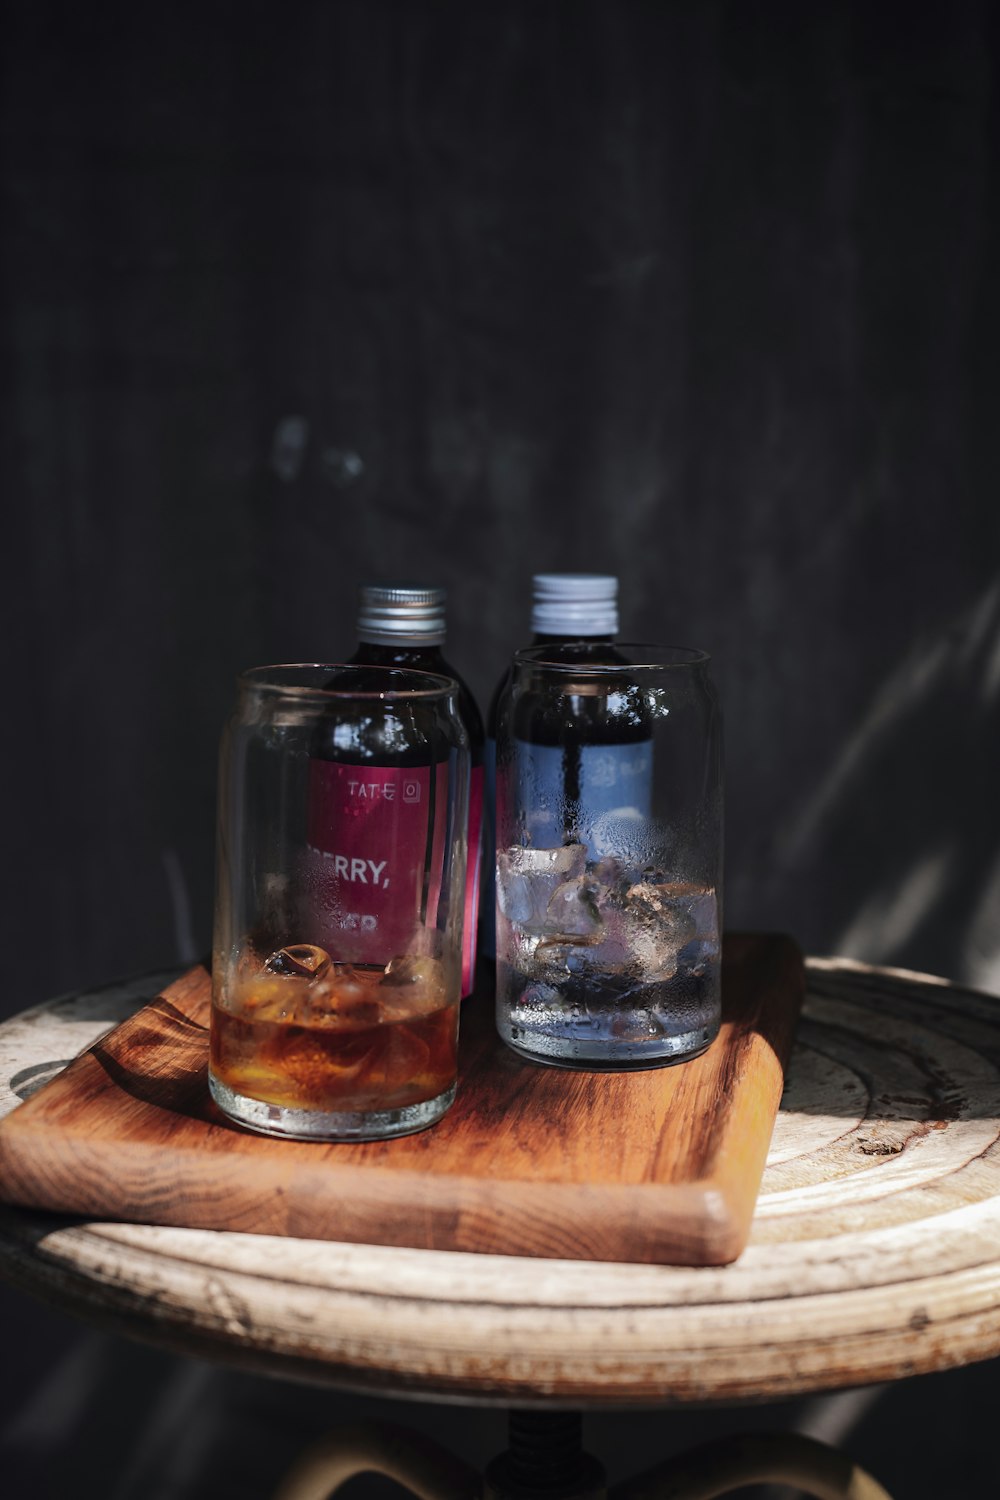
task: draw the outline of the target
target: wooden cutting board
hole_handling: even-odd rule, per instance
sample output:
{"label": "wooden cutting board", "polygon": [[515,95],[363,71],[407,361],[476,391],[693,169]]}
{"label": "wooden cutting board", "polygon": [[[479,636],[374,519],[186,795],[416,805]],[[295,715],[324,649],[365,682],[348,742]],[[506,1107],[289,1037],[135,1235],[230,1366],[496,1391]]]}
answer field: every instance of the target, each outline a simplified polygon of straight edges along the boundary
{"label": "wooden cutting board", "polygon": [[564,1258],[675,1264],[722,1264],[737,1258],[746,1243],[803,991],[802,956],[789,938],[741,934],[725,940],[723,970],[723,1027],[708,1052],[684,1065],[631,1073],[579,1073],[527,1063],[503,1046],[493,1029],[491,993],[476,995],[463,1006],[458,1101],[440,1123],[421,1134],[385,1142],[331,1145],[280,1140],[250,1133],[227,1122],[211,1102],[206,1088],[210,975],[196,967],[91,1048],[0,1123],[0,1199],[9,1203],[109,1219],[434,1249]]}

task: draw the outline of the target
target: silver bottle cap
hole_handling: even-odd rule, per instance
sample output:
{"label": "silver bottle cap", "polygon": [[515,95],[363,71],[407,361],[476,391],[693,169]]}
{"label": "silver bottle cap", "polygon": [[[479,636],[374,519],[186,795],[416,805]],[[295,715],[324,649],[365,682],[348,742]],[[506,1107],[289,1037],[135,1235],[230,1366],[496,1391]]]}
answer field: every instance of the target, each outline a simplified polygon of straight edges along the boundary
{"label": "silver bottle cap", "polygon": [[445,606],[446,589],[437,587],[401,584],[364,585],[360,591],[357,636],[360,642],[377,643],[404,643],[408,641],[425,645],[441,644],[446,634]]}
{"label": "silver bottle cap", "polygon": [[571,638],[617,634],[619,622],[617,604],[618,578],[611,575],[549,573],[533,575],[533,607],[531,621],[533,633]]}

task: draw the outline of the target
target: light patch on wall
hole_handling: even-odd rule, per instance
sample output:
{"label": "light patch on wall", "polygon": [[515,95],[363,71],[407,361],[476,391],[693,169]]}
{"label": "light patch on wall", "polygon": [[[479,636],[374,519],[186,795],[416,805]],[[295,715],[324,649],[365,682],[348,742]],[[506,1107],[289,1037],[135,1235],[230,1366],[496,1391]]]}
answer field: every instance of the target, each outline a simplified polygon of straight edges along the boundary
{"label": "light patch on wall", "polygon": [[969,984],[977,988],[1000,994],[1000,858],[998,858],[977,904],[965,937],[965,959],[962,978]]}
{"label": "light patch on wall", "polygon": [[929,855],[907,871],[894,890],[882,889],[866,900],[844,930],[837,942],[835,952],[870,963],[885,963],[911,939],[945,889],[954,857],[954,849],[946,848]]}
{"label": "light patch on wall", "polygon": [[[804,808],[776,838],[776,851],[782,862],[791,867],[798,863],[811,845],[823,823],[834,813],[852,779],[860,772],[867,757],[876,751],[880,741],[957,666],[974,669],[976,656],[987,651],[1000,621],[1000,582],[991,586],[971,607],[961,612],[932,643],[920,642],[878,690],[866,715],[847,741]],[[996,645],[984,666],[984,695],[988,692],[992,672],[1000,672]]]}
{"label": "light patch on wall", "polygon": [[289,483],[295,480],[301,471],[309,435],[309,423],[302,415],[290,415],[281,418],[276,425],[271,445],[270,462],[272,470],[283,483]]}
{"label": "light patch on wall", "polygon": [[1000,692],[1000,628],[998,628],[994,636],[991,650],[986,663],[983,694],[985,703],[989,705]]}
{"label": "light patch on wall", "polygon": [[173,914],[176,958],[180,964],[193,964],[199,957],[194,935],[190,895],[180,860],[176,851],[170,848],[160,851],[167,882]]}
{"label": "light patch on wall", "polygon": [[0,1433],[4,1446],[50,1450],[52,1446],[67,1441],[85,1419],[93,1390],[99,1388],[108,1371],[113,1352],[111,1341],[104,1335],[90,1332],[48,1366],[46,1374],[32,1390],[18,1393],[25,1398],[22,1407],[14,1403],[11,1415]]}

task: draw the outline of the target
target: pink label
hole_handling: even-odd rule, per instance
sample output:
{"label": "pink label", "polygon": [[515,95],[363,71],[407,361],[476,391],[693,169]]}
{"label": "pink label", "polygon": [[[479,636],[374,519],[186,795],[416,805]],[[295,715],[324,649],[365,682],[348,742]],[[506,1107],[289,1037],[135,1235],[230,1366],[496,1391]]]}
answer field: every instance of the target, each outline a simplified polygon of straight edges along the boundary
{"label": "pink label", "polygon": [[474,985],[477,939],[481,853],[483,798],[483,766],[471,767],[469,793],[468,838],[468,857],[463,939],[462,998],[471,993]]}
{"label": "pink label", "polygon": [[432,767],[365,767],[317,759],[310,761],[307,830],[310,864],[311,905],[333,957],[357,963],[384,964],[395,956],[420,950],[420,928],[435,926],[441,887],[447,812],[447,765],[438,766],[432,782]]}

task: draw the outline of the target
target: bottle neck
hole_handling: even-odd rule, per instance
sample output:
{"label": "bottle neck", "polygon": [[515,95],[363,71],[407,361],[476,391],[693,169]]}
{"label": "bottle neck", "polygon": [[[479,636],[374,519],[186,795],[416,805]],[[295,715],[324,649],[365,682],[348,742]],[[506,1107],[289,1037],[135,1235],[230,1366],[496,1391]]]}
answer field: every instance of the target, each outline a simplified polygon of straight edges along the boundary
{"label": "bottle neck", "polygon": [[351,660],[353,664],[414,666],[423,665],[428,669],[437,667],[442,663],[441,642],[430,642],[404,638],[391,643],[359,641],[357,649]]}
{"label": "bottle neck", "polygon": [[586,646],[592,644],[596,645],[612,643],[615,638],[613,634],[587,635],[536,633],[532,640],[532,645],[569,644]]}

